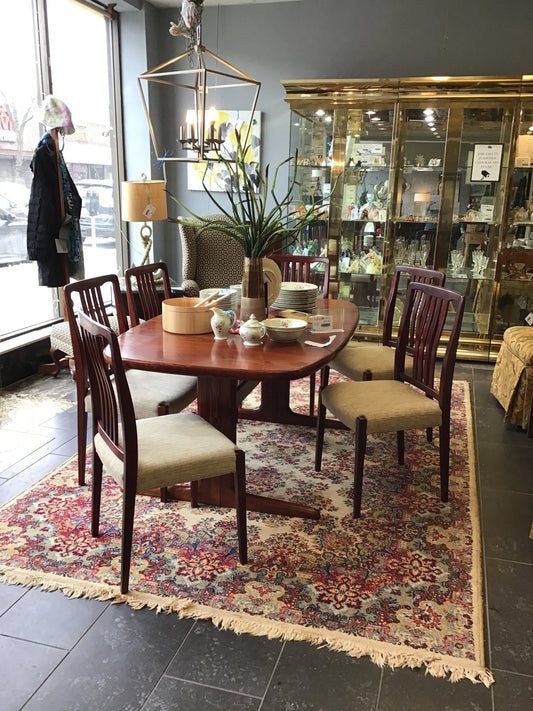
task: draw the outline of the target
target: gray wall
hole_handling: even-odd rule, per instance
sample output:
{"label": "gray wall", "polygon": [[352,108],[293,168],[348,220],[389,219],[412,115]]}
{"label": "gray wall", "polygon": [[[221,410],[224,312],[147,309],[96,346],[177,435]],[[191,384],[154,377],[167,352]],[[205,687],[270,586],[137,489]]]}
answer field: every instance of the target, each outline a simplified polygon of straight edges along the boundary
{"label": "gray wall", "polygon": [[[496,76],[533,74],[533,50],[532,46],[533,4],[530,0],[515,0],[505,3],[500,0],[380,0],[364,3],[352,0],[302,0],[298,2],[205,7],[203,15],[203,44],[262,83],[257,109],[262,112],[263,164],[276,165],[289,154],[289,112],[280,80],[428,76]],[[180,54],[185,50],[185,39],[171,37],[167,31],[171,20],[178,21],[178,9],[153,11],[146,39],[149,54],[145,70]],[[187,191],[186,166],[178,165],[168,170],[168,188],[200,215],[214,211],[205,194]],[[167,260],[173,271],[176,264],[176,229],[166,224],[156,235],[157,256]],[[146,143],[147,131],[145,124],[143,134],[127,135],[127,155]],[[162,107],[160,119],[177,130],[178,119],[172,107]],[[127,91],[136,81],[136,74],[124,72],[125,118],[129,111]],[[123,46],[135,40],[122,29]],[[160,168],[152,161],[152,177],[159,177]],[[169,204],[172,215],[177,216],[177,208]]]}

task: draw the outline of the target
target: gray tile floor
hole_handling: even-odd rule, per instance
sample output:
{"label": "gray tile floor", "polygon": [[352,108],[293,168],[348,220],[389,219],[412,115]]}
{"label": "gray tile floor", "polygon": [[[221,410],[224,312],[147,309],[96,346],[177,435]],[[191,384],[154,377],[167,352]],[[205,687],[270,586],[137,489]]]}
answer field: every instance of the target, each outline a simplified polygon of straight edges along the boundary
{"label": "gray tile floor", "polygon": [[[533,441],[520,431],[503,424],[503,411],[489,392],[492,366],[460,363],[455,377],[470,381],[475,423],[484,555],[487,661],[497,681],[490,689],[464,681],[455,684],[428,676],[419,670],[380,668],[364,658],[359,660],[305,643],[273,640],[219,630],[209,622],[185,620],[147,610],[134,611],[127,606],[82,599],[68,599],[59,592],[45,592],[0,584],[0,711],[100,711],[187,711],[207,709],[373,711],[524,711],[533,707],[533,542],[528,538],[533,516]],[[16,417],[0,428],[0,503],[5,502],[76,452],[75,408],[59,408],[55,415],[37,410],[30,401],[23,417]],[[10,392],[42,391],[52,397],[74,399],[69,373],[62,372],[58,378],[33,378],[1,392],[5,403]]]}

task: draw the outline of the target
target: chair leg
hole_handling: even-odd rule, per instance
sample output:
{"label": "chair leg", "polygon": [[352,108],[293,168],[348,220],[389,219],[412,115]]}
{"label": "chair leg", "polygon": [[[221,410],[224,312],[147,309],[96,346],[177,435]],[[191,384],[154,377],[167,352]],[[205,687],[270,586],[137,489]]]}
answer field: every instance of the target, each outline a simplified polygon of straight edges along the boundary
{"label": "chair leg", "polygon": [[166,402],[160,402],[158,405],[157,411],[157,415],[159,416],[168,415],[169,413],[169,404]]}
{"label": "chair leg", "polygon": [[312,417],[314,413],[315,400],[316,380],[316,373],[312,373],[309,378],[310,388],[309,412]]}
{"label": "chair leg", "polygon": [[198,480],[195,480],[190,483],[191,501],[191,508],[197,508],[198,506]]}
{"label": "chair leg", "polygon": [[432,428],[427,428],[426,433],[426,437],[428,442],[432,442],[433,440],[433,432]]}
{"label": "chair leg", "polygon": [[324,365],[321,370],[320,381],[320,389],[323,389],[328,385],[329,381],[330,368],[329,365]]}
{"label": "chair leg", "polygon": [[439,443],[440,465],[441,493],[441,502],[447,502],[449,497],[449,452],[450,426],[449,420],[439,427]]}
{"label": "chair leg", "polygon": [[238,542],[239,550],[239,559],[241,564],[245,565],[248,561],[247,543],[246,492],[245,463],[245,455],[242,450],[236,449],[236,469],[234,479]]}
{"label": "chair leg", "polygon": [[101,501],[102,477],[103,466],[100,458],[93,447],[93,462],[92,499],[91,522],[91,534],[94,538],[99,536],[99,524]]}
{"label": "chair leg", "polygon": [[52,371],[51,371],[54,378],[58,375],[61,369],[61,360],[67,355],[62,351],[51,346],[50,351],[50,355],[54,363],[54,367]]}
{"label": "chair leg", "polygon": [[121,594],[127,594],[129,586],[129,578],[133,532],[136,492],[132,489],[123,492],[122,538],[121,547]]}
{"label": "chair leg", "polygon": [[368,369],[363,372],[362,379],[364,381],[368,381],[372,380],[372,371],[369,369]]}
{"label": "chair leg", "polygon": [[77,411],[77,426],[78,448],[78,482],[79,486],[85,486],[85,480],[87,436],[87,413],[85,409],[84,397],[80,400],[78,396]]}
{"label": "chair leg", "polygon": [[[166,402],[161,402],[158,404],[157,415],[160,416],[169,415],[169,404]],[[168,487],[161,487],[160,492],[160,501],[163,503],[168,503]]]}
{"label": "chair leg", "polygon": [[319,391],[318,403],[317,420],[316,445],[315,448],[315,471],[321,471],[323,446],[326,414],[326,408],[322,402],[322,386]]}
{"label": "chair leg", "polygon": [[354,488],[353,511],[353,518],[359,518],[361,514],[362,489],[363,483],[364,462],[366,450],[367,430],[367,419],[363,415],[356,418],[354,457]]}
{"label": "chair leg", "polygon": [[397,458],[399,466],[404,464],[405,446],[405,435],[403,430],[397,432]]}

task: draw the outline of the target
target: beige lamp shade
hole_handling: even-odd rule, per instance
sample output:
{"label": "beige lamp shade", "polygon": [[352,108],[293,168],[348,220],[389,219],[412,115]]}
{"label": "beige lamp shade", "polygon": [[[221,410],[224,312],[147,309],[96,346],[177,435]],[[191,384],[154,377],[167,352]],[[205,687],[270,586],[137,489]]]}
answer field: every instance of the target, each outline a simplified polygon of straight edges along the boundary
{"label": "beige lamp shade", "polygon": [[143,222],[164,220],[167,219],[167,198],[165,190],[166,182],[161,180],[141,180],[137,181],[123,181],[121,185],[122,219],[127,222]]}

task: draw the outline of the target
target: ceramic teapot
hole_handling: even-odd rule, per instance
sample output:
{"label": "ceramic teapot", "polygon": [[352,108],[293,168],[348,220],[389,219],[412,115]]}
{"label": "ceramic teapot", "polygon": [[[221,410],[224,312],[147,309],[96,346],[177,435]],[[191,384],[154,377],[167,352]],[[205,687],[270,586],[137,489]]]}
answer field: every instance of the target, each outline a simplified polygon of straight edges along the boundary
{"label": "ceramic teapot", "polygon": [[263,323],[257,321],[256,317],[252,314],[247,322],[241,325],[239,331],[240,334],[245,346],[257,346],[262,345],[262,339],[266,332],[266,328]]}
{"label": "ceramic teapot", "polygon": [[235,323],[236,317],[235,313],[231,310],[224,311],[216,307],[212,307],[211,310],[213,313],[211,320],[211,327],[215,337],[215,340],[226,340],[229,332]]}

